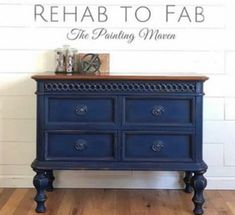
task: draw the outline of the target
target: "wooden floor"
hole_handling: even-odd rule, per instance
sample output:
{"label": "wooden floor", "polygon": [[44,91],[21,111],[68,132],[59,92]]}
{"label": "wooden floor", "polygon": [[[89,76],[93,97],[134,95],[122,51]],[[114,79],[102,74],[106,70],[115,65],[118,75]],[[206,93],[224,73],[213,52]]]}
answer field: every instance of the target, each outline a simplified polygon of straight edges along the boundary
{"label": "wooden floor", "polygon": [[[193,206],[191,200],[192,196],[191,194],[187,194],[180,190],[138,190],[116,189],[56,189],[53,193],[48,193],[47,208],[45,215],[192,215],[192,208]],[[35,193],[34,189],[0,189],[0,215],[31,215],[36,214],[34,211],[35,204],[33,200]],[[235,191],[206,191],[205,194],[206,201],[205,206],[205,215],[235,215]]]}

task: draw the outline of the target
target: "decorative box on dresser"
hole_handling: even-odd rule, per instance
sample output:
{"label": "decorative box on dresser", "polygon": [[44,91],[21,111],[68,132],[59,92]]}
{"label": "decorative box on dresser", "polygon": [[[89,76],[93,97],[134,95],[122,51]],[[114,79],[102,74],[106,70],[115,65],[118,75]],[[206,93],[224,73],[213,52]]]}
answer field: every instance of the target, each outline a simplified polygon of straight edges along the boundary
{"label": "decorative box on dresser", "polygon": [[37,192],[35,199],[37,203],[36,212],[45,212],[46,208],[44,204],[46,199],[45,191],[53,191],[53,170],[111,170],[184,171],[185,193],[194,191],[193,202],[195,206],[194,213],[198,215],[203,214],[202,206],[204,202],[203,193],[207,183],[203,175],[208,168],[202,157],[202,117],[203,95],[203,83],[208,77],[195,75],[120,76],[110,75],[65,75],[49,73],[32,76],[37,82],[37,150],[36,157],[31,166],[36,173],[33,182]]}

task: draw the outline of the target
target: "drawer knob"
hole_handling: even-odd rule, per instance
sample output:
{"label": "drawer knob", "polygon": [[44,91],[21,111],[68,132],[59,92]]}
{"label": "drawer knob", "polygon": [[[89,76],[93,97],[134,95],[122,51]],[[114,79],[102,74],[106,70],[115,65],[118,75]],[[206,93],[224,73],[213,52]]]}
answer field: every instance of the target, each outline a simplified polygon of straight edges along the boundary
{"label": "drawer knob", "polygon": [[152,109],[152,115],[157,117],[164,113],[165,110],[163,106],[154,106]]}
{"label": "drawer knob", "polygon": [[88,107],[87,106],[82,104],[83,105],[77,105],[75,109],[75,113],[78,115],[85,115],[87,113],[88,109]]}
{"label": "drawer knob", "polygon": [[160,152],[164,147],[164,143],[161,141],[155,141],[152,145],[152,147],[151,147],[154,152]]}
{"label": "drawer knob", "polygon": [[81,151],[86,149],[87,146],[87,142],[84,140],[82,139],[80,139],[76,141],[74,146],[77,151]]}

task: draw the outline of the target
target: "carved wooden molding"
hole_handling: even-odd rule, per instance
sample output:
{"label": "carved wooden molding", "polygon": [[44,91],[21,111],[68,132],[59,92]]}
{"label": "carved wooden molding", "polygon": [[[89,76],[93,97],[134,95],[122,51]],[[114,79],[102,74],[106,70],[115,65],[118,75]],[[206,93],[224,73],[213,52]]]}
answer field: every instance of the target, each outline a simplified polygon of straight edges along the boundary
{"label": "carved wooden molding", "polygon": [[44,87],[45,91],[53,92],[54,91],[62,92],[79,91],[95,92],[99,91],[108,92],[124,92],[122,91],[129,92],[152,92],[175,93],[192,93],[196,92],[196,87],[194,83],[179,83],[175,82],[173,83],[167,82],[169,83],[145,82],[102,82],[66,82],[62,82],[55,81],[51,82],[44,83]]}

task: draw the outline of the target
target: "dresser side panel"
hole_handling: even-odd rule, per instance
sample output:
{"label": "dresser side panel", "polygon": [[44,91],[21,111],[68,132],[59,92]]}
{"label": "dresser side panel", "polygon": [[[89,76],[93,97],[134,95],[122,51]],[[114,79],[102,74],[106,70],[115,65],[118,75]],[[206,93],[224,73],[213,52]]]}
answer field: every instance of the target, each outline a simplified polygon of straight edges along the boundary
{"label": "dresser side panel", "polygon": [[44,133],[45,115],[45,105],[44,86],[44,81],[37,81],[37,89],[36,93],[37,97],[37,123],[36,130],[37,128],[36,136],[37,134],[36,142],[37,140],[36,149],[36,156],[37,154],[36,160],[43,161],[44,159],[44,149],[45,151],[44,142]]}

